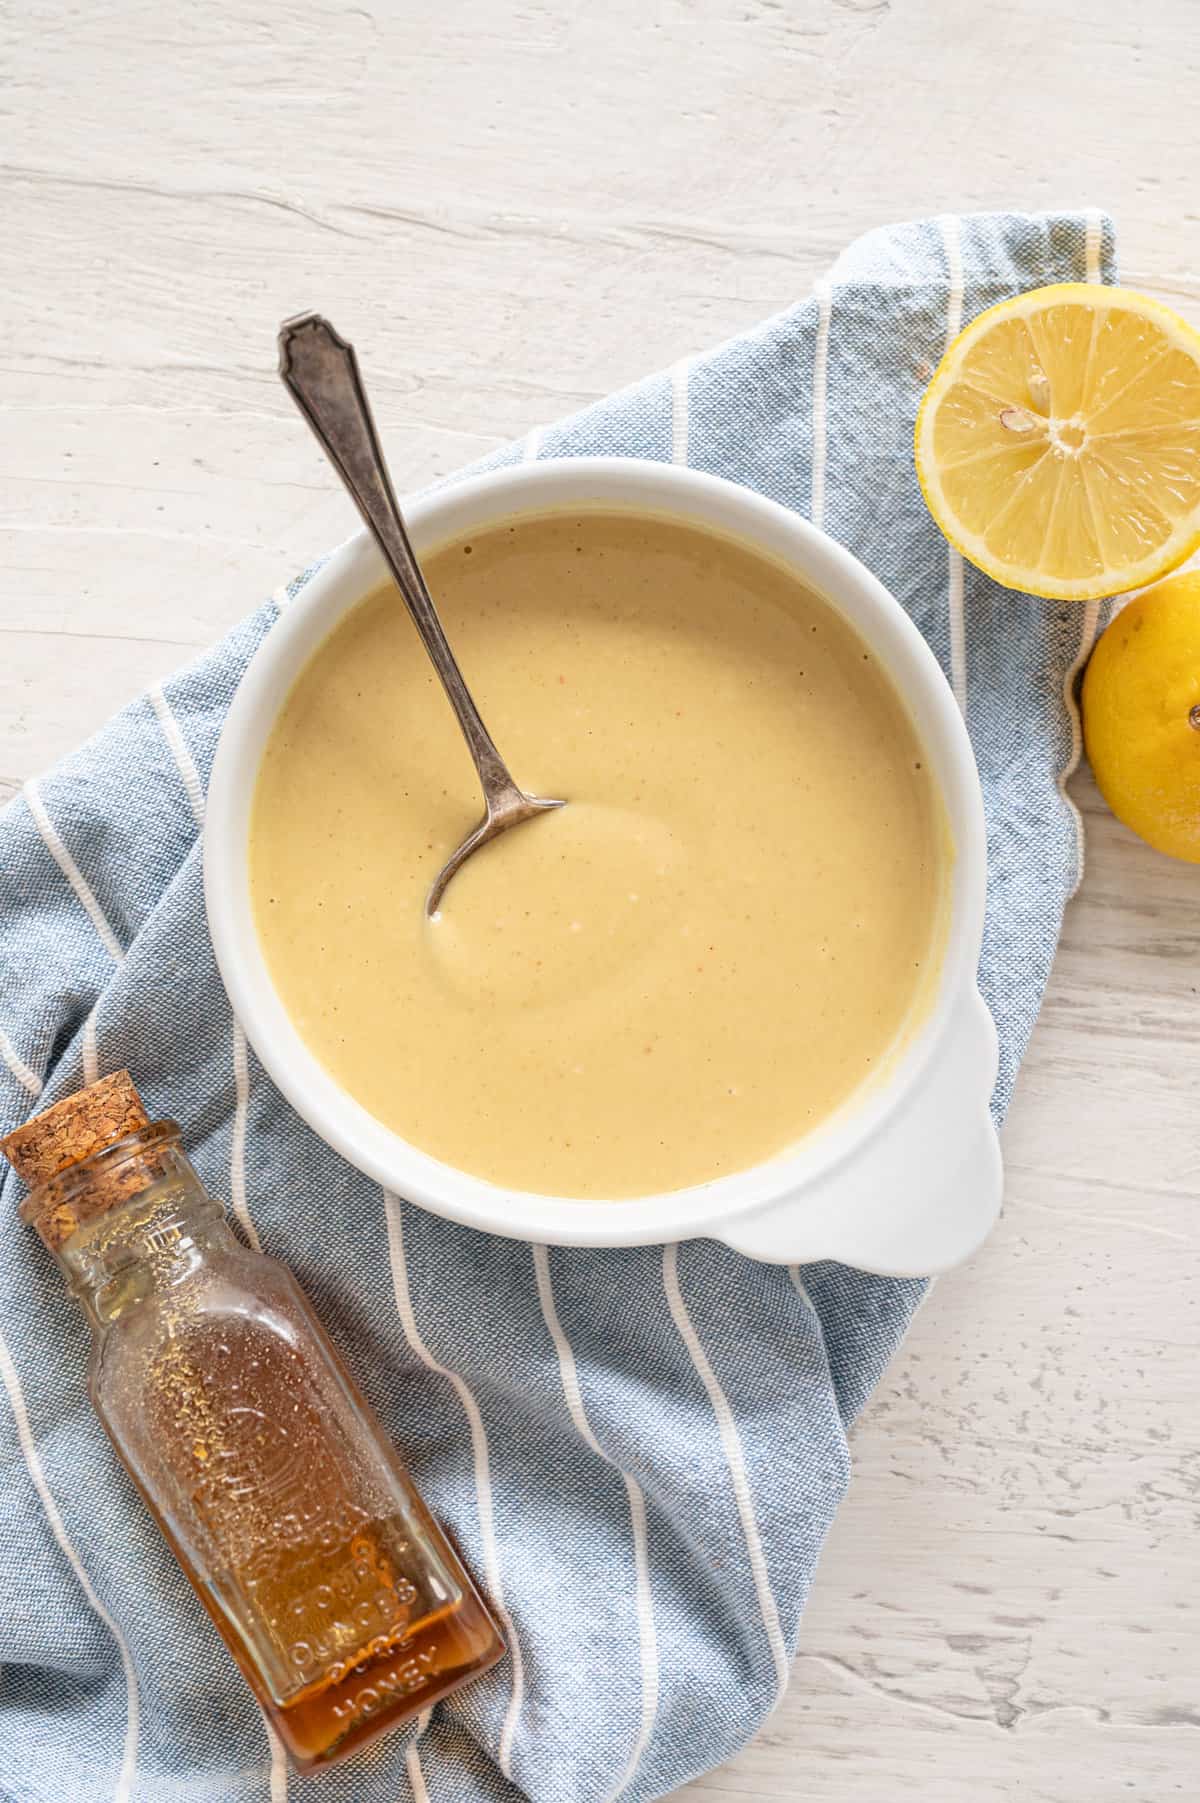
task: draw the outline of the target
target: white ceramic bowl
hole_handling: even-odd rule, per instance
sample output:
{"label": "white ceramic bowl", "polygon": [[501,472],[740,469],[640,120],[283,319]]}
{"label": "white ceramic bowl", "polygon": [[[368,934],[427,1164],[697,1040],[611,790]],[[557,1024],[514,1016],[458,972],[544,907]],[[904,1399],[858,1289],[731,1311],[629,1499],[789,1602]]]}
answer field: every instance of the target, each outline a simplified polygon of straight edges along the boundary
{"label": "white ceramic bowl", "polygon": [[998,1059],[993,1025],[975,985],[985,905],[985,828],[980,790],[968,735],[936,660],[900,606],[852,555],[785,508],[724,480],[666,465],[623,459],[569,459],[511,468],[464,482],[412,504],[406,515],[417,551],[522,513],[554,508],[635,508],[735,535],[792,568],[846,618],[886,668],[908,708],[940,786],[955,847],[951,922],[936,998],[924,1022],[886,1072],[787,1152],[748,1170],[684,1190],[615,1202],[586,1202],[502,1189],[446,1165],[410,1145],[360,1106],[319,1063],[296,1031],[273,985],[254,927],[248,877],[248,824],[259,761],[279,707],[307,659],[344,614],[387,578],[383,562],[365,532],[346,544],[300,592],[254,656],[227,716],[212,774],[205,834],[206,899],[214,949],[233,1005],[265,1068],[294,1107],[327,1142],[380,1184],[441,1215],[486,1230],[540,1242],[600,1246],[711,1236],[765,1261],[788,1262],[833,1258],[874,1271],[908,1275],[939,1271],[968,1256],[984,1239],[999,1211],[1002,1183],[998,1143],[987,1112]]}

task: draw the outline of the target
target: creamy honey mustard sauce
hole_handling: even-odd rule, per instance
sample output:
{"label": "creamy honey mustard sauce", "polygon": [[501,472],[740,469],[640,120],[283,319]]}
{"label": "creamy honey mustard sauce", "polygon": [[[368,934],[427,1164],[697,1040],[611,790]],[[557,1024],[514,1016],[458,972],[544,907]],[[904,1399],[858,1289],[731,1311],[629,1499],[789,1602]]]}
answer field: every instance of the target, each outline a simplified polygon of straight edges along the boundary
{"label": "creamy honey mustard sauce", "polygon": [[450,709],[397,595],[380,592],[346,616],[303,671],[276,722],[258,776],[249,850],[257,927],[275,984],[302,1036],[335,1078],[371,1112],[424,1152],[501,1185],[567,1197],[616,1199],[670,1190],[745,1169],[797,1141],[879,1068],[920,1014],[941,953],[950,857],[941,803],[914,730],[881,668],[849,627],[790,573],[740,544],[636,513],[533,515],[445,546],[424,560],[431,589],[479,706],[519,783],[570,805],[502,835],[455,876],[433,923],[423,913],[431,878],[481,812],[477,781]]}

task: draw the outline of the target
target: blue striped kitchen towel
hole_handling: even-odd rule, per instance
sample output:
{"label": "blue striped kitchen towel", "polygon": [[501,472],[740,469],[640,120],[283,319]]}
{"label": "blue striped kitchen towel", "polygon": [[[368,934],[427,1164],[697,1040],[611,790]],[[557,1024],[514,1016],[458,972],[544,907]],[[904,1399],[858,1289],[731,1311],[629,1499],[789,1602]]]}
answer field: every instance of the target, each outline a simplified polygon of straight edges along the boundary
{"label": "blue striped kitchen towel", "polygon": [[[204,1181],[231,1202],[243,1233],[292,1265],[436,1511],[449,1525],[504,1621],[512,1654],[474,1687],[332,1772],[298,1779],[273,1754],[261,1716],[104,1439],[86,1400],[87,1329],[47,1255],[16,1215],[19,1185],[8,1172],[0,1202],[0,1793],[7,1803],[397,1803],[483,1803],[523,1794],[538,1803],[658,1798],[728,1757],[754,1733],[782,1694],[822,1543],[849,1478],[847,1432],[902,1336],[923,1287],[827,1264],[794,1271],[760,1265],[710,1242],[600,1252],[537,1248],[480,1235],[384,1197],[307,1130],[271,1086],[230,1014],[205,932],[198,833],[214,746],[235,685],[278,611],[268,603],[197,663],[129,707],[83,749],[24,790],[0,818],[0,1132],[106,1069],[129,1066],[152,1112],[177,1116]],[[992,873],[981,981],[1000,1033],[996,1118],[1004,1114],[1080,866],[1079,821],[1062,788],[1080,750],[1070,685],[1098,625],[1095,607],[1060,607],[1001,590],[949,550],[925,511],[914,476],[910,439],[920,392],[949,335],[987,304],[1048,281],[1112,279],[1113,230],[1098,214],[943,218],[876,231],[854,244],[807,299],[747,335],[540,433],[493,460],[603,453],[679,460],[749,485],[819,522],[879,575],[925,633],[966,712],[986,795]]]}

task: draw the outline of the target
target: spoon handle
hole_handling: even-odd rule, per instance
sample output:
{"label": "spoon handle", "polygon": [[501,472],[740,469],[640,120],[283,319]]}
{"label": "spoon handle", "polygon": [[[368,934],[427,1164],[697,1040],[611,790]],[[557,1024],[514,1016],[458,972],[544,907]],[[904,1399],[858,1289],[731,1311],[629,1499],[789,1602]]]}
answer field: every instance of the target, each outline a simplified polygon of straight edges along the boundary
{"label": "spoon handle", "polygon": [[498,803],[523,798],[481,719],[444,632],[414,552],[394,492],[354,350],[321,315],[309,312],[286,321],[279,330],[280,376],[336,470],[382,552],[453,707],[480,778],[490,815]]}

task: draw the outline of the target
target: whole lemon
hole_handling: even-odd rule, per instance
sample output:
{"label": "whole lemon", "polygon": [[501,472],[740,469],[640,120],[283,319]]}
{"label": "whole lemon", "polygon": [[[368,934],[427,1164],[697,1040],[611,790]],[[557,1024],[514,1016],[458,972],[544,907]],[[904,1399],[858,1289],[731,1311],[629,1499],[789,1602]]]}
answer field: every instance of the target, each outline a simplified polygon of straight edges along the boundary
{"label": "whole lemon", "polygon": [[1109,625],[1096,646],[1086,672],[1081,696],[1086,749],[1100,790],[1115,815],[1156,849],[1179,859],[1200,864],[1200,570],[1166,579],[1130,602]]}

